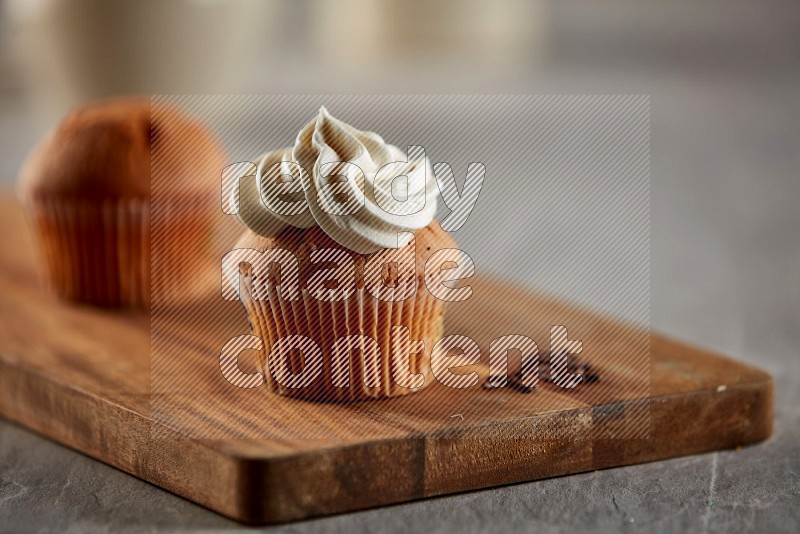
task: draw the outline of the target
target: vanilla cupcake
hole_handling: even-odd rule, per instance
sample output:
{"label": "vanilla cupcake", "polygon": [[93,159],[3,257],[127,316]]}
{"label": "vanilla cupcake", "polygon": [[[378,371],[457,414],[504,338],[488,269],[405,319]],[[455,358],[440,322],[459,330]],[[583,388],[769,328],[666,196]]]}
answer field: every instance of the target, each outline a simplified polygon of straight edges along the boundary
{"label": "vanilla cupcake", "polygon": [[[442,257],[455,249],[455,243],[433,218],[437,207],[437,182],[423,150],[416,149],[407,154],[372,132],[362,132],[336,119],[322,107],[318,116],[299,132],[294,146],[268,153],[260,160],[257,175],[243,178],[233,200],[242,223],[248,228],[237,244],[230,261],[223,265],[231,287],[240,287],[239,297],[248,315],[253,334],[263,340],[262,365],[268,391],[309,400],[352,401],[399,396],[419,390],[432,382],[429,354],[442,335],[444,303],[429,291],[425,278],[426,265],[433,256]],[[405,193],[399,201],[391,191],[398,176],[407,176]]]}
{"label": "vanilla cupcake", "polygon": [[[218,187],[219,174],[227,162],[220,145],[206,128],[172,107],[151,104],[148,98],[124,98],[94,104],[72,112],[31,153],[21,171],[19,192],[33,225],[49,283],[56,294],[66,299],[105,306],[148,308],[155,282],[167,293],[176,294],[184,290],[192,274],[187,269],[197,265],[209,246],[209,235]],[[162,240],[155,255],[150,241],[153,227],[168,231],[173,238]],[[157,281],[151,279],[151,263],[154,259],[170,266]]]}

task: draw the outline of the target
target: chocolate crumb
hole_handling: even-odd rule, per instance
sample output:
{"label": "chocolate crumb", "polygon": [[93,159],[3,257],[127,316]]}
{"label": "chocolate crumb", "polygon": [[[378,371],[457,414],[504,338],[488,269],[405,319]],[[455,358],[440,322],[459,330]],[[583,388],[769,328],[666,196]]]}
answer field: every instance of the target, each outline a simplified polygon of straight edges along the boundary
{"label": "chocolate crumb", "polygon": [[[599,382],[599,376],[588,362],[573,354],[568,354],[566,369],[563,371],[577,376],[573,378],[578,386],[580,382],[588,384]],[[525,393],[529,393],[536,388],[525,385],[523,381],[524,376],[530,373],[533,369],[534,362],[530,361],[526,361],[522,365],[520,369],[512,374],[508,377],[507,385],[513,389]],[[550,351],[543,351],[537,361],[539,379],[545,382],[552,382],[553,378],[551,375],[551,362],[553,355]],[[483,389],[498,389],[491,386],[490,381],[500,377],[490,376],[483,385]]]}
{"label": "chocolate crumb", "polygon": [[534,388],[526,385],[522,382],[513,378],[509,380],[509,384],[511,388],[525,394],[530,393]]}
{"label": "chocolate crumb", "polygon": [[487,380],[483,383],[482,388],[485,389],[498,389],[497,387],[492,385],[492,381],[503,378],[501,377],[503,376],[491,375],[490,375]]}

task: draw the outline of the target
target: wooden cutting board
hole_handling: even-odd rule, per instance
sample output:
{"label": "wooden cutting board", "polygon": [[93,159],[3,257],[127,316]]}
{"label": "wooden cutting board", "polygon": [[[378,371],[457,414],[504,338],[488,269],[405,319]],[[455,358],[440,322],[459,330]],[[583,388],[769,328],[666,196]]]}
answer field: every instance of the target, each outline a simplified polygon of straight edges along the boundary
{"label": "wooden cutting board", "polygon": [[[600,381],[568,390],[543,382],[527,395],[514,388],[454,390],[435,384],[419,393],[398,399],[345,405],[311,403],[277,397],[261,389],[233,389],[220,375],[218,358],[222,336],[247,332],[247,321],[236,303],[200,302],[191,306],[221,314],[211,327],[198,331],[185,309],[168,326],[170,365],[151,369],[150,319],[146,316],[58,302],[41,288],[30,234],[17,204],[7,195],[0,202],[0,414],[43,435],[239,521],[256,524],[283,522],[485,487],[655,460],[753,443],[771,435],[773,415],[773,381],[764,372],[693,347],[621,325],[590,312],[492,280],[475,278],[473,298],[448,310],[446,330],[473,337],[485,351],[492,338],[509,333],[526,334],[545,346],[548,324],[564,324],[584,345],[583,355],[595,368]],[[172,395],[166,394],[164,373],[191,377]],[[485,380],[486,365],[473,366]]]}

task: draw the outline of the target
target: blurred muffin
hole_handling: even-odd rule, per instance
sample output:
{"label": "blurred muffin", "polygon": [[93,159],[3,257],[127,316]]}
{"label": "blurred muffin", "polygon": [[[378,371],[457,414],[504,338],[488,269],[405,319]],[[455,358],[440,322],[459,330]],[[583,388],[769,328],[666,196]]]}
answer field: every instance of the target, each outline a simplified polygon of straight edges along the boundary
{"label": "blurred muffin", "polygon": [[[444,303],[429,292],[424,279],[426,261],[439,250],[455,250],[455,243],[433,218],[437,205],[435,177],[425,153],[406,154],[374,133],[361,131],[336,119],[324,109],[298,133],[295,146],[267,153],[260,161],[258,174],[242,179],[234,200],[240,221],[248,228],[235,247],[236,257],[224,263],[225,275],[238,292],[254,333],[264,342],[262,361],[268,391],[309,400],[352,401],[391,397],[412,393],[431,383],[430,355],[434,343],[441,337]],[[391,192],[396,177],[407,176],[405,199],[399,202]],[[285,342],[294,336],[310,339],[316,345],[297,350]],[[395,333],[405,326],[405,336]],[[290,296],[293,286],[300,291]]]}
{"label": "blurred muffin", "polygon": [[[145,98],[122,98],[94,104],[72,112],[33,150],[21,170],[19,193],[32,221],[49,283],[56,294],[66,299],[104,306],[146,308],[151,304],[151,292],[158,286],[165,294],[176,295],[185,290],[191,278],[191,268],[207,253],[214,205],[218,189],[218,177],[226,162],[222,147],[206,128],[172,107],[156,104]],[[151,245],[151,228],[159,228],[159,236],[169,233],[169,239],[159,239],[157,247]],[[158,279],[151,278],[151,261],[171,267],[159,270]]]}

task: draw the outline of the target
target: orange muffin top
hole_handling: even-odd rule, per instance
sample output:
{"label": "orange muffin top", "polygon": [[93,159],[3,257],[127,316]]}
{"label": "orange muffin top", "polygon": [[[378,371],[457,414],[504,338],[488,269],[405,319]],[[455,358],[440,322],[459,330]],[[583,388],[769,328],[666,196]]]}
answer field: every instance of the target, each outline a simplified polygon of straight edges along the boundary
{"label": "orange muffin top", "polygon": [[[310,254],[319,249],[332,249],[344,251],[350,255],[354,262],[356,287],[363,287],[365,282],[364,272],[366,263],[376,255],[393,252],[392,248],[368,254],[359,254],[339,244],[329,236],[318,225],[308,229],[290,227],[273,237],[261,236],[249,230],[245,231],[234,248],[238,249],[249,248],[262,251],[275,248],[279,248],[294,254],[299,263],[301,287],[305,287],[312,274],[325,267],[322,262],[312,262]],[[427,260],[437,251],[445,249],[456,249],[456,244],[448,232],[444,231],[438,222],[435,221],[426,227],[414,233],[414,250],[410,251],[415,254],[415,275],[421,282]],[[383,273],[384,284],[395,285],[397,272],[391,267]],[[270,276],[277,277],[276,269],[270,269]],[[411,243],[406,247],[412,247]],[[277,279],[273,282],[278,283]]]}
{"label": "orange muffin top", "polygon": [[100,102],[75,110],[63,119],[32,151],[22,168],[20,178],[20,193],[25,196],[64,197],[96,200],[130,198],[150,198],[153,191],[151,183],[151,161],[153,182],[163,196],[215,192],[226,159],[220,143],[206,127],[172,106],[151,102],[149,98],[127,97]]}

